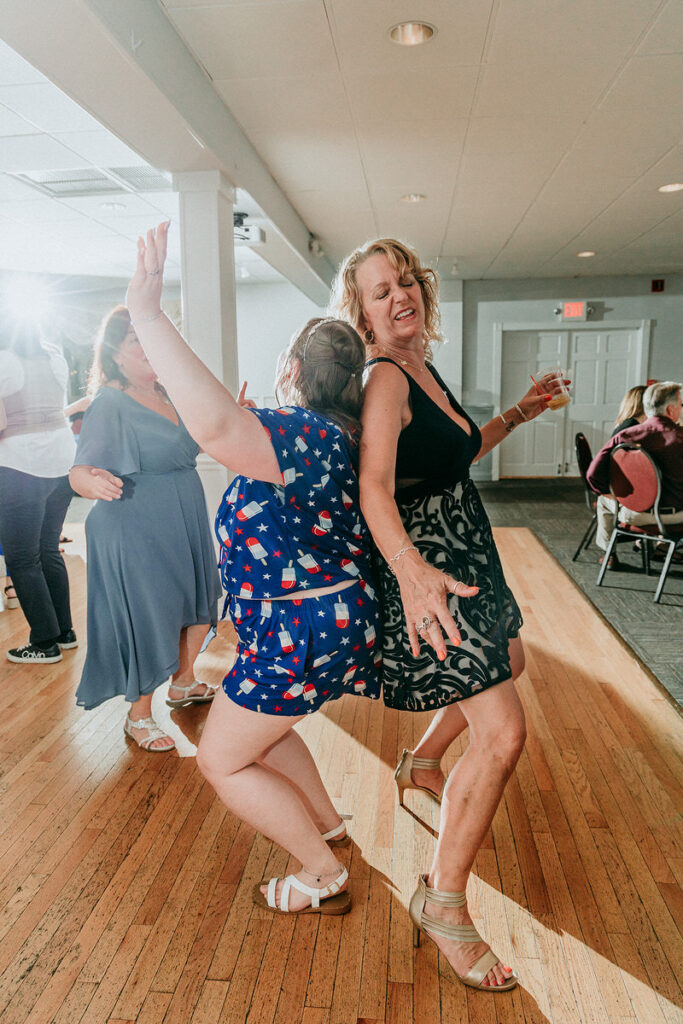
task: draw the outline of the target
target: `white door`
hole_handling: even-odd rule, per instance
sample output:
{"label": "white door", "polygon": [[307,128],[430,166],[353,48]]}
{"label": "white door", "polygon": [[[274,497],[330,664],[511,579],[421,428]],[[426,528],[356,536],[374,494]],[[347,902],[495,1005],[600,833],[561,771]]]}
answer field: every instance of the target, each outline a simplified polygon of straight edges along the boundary
{"label": "white door", "polygon": [[598,451],[610,435],[622,397],[629,388],[640,382],[637,378],[640,362],[640,332],[636,329],[587,327],[583,329],[548,331],[504,331],[502,337],[502,384],[501,409],[508,410],[529,387],[529,373],[536,374],[546,367],[556,364],[567,368],[572,382],[572,402],[561,409],[548,411],[531,423],[515,430],[500,446],[500,477],[519,477],[579,476],[574,447],[575,434],[580,431],[585,434],[593,452]]}
{"label": "white door", "polygon": [[567,422],[565,445],[565,475],[579,476],[575,455],[574,437],[578,431],[584,433],[594,454],[599,450],[611,434],[622,398],[629,388],[641,382],[637,379],[639,330],[603,328],[571,331],[569,344],[568,376],[573,380],[571,404],[564,409]]}
{"label": "white door", "polygon": [[[530,375],[537,376],[541,370],[556,365],[563,367],[568,364],[568,330],[546,331],[524,330],[503,332],[502,355],[502,384],[501,409],[508,410],[527,391],[531,383]],[[561,474],[563,467],[564,437],[565,429],[564,410],[546,412],[532,423],[514,431],[500,446],[500,477],[547,477]]]}

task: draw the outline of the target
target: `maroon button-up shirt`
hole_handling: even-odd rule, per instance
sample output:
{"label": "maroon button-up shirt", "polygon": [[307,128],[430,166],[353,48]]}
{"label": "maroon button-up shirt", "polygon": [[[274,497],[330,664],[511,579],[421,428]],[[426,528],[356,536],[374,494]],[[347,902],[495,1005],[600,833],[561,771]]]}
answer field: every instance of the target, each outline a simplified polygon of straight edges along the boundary
{"label": "maroon button-up shirt", "polygon": [[662,481],[662,493],[660,501],[660,509],[672,508],[677,511],[683,511],[683,428],[666,416],[658,415],[647,418],[643,422],[630,427],[613,436],[603,447],[590,464],[587,474],[587,480],[592,489],[601,494],[609,494],[609,453],[618,444],[625,442],[638,444],[650,454],[660,470]]}

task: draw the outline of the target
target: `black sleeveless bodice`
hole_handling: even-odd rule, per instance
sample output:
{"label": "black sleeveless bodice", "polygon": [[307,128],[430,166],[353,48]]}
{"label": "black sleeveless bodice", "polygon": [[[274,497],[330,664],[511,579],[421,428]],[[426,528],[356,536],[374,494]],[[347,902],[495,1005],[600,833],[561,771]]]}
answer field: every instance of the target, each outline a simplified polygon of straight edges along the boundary
{"label": "black sleeveless bodice", "polygon": [[462,408],[436,370],[432,365],[427,366],[429,371],[448,399],[453,410],[466,419],[470,427],[470,435],[447,415],[405,370],[391,359],[380,357],[368,361],[367,367],[379,362],[393,363],[406,377],[410,391],[409,400],[413,418],[399,436],[396,461],[396,480],[419,480],[423,487],[425,483],[446,486],[462,482],[468,478],[470,467],[481,447],[481,434],[478,427]]}

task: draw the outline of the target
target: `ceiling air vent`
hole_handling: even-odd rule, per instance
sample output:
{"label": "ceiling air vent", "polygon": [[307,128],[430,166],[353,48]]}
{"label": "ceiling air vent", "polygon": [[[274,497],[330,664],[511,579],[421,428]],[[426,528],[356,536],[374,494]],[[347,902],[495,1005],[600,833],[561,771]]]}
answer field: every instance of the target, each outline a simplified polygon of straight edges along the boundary
{"label": "ceiling air vent", "polygon": [[94,195],[105,195],[125,193],[171,191],[171,177],[153,168],[144,166],[128,168],[97,168],[55,171],[49,170],[10,174],[10,176],[48,196],[57,198]]}
{"label": "ceiling air vent", "polygon": [[102,171],[92,167],[92,169],[52,171],[48,170],[23,173],[15,173],[10,175],[24,184],[34,188],[44,194],[53,197],[76,196],[84,196],[94,194],[107,194],[126,191],[120,183]]}

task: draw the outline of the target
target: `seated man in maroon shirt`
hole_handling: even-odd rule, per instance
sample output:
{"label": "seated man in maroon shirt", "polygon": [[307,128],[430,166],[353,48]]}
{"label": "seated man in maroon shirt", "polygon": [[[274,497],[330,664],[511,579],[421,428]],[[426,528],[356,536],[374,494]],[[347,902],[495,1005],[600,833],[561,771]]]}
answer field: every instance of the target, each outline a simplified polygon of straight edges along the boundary
{"label": "seated man in maroon shirt", "polygon": [[[682,412],[681,383],[663,382],[649,386],[643,396],[643,405],[647,419],[613,436],[594,458],[587,472],[587,481],[594,491],[603,495],[609,494],[609,470],[610,452],[618,443],[629,442],[639,445],[650,454],[660,470],[662,481],[660,511],[663,524],[683,523],[683,428],[677,424]],[[598,510],[598,527],[595,544],[606,551],[615,522],[615,515],[607,502],[602,502]],[[621,508],[621,520],[636,525],[655,524],[654,516],[646,513],[637,513]],[[677,553],[676,560],[681,560]]]}

